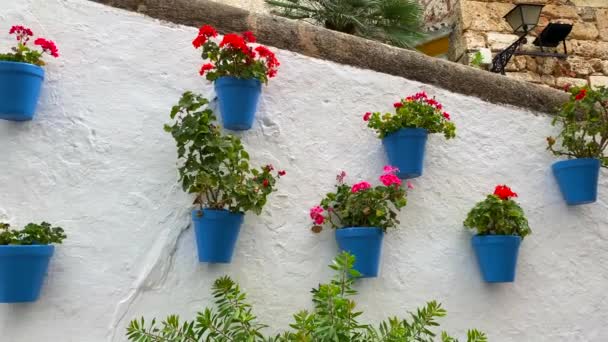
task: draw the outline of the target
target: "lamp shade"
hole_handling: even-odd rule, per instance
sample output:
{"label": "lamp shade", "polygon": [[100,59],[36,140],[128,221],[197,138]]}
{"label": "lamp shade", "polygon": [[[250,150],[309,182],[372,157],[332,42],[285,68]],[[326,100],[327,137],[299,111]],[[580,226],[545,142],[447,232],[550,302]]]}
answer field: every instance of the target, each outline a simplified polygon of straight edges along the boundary
{"label": "lamp shade", "polygon": [[504,16],[505,20],[509,23],[515,33],[524,34],[528,33],[537,26],[540,16],[541,10],[545,6],[541,5],[520,4],[515,7],[508,13]]}

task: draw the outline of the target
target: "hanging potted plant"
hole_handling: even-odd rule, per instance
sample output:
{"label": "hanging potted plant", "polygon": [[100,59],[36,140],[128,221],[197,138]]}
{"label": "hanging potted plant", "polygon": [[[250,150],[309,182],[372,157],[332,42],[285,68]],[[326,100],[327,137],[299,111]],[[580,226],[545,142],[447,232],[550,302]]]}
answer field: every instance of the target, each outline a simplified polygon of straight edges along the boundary
{"label": "hanging potted plant", "polygon": [[177,105],[173,107],[170,116],[174,121],[172,125],[165,125],[165,130],[170,133],[176,141],[178,156],[178,168],[183,190],[196,195],[194,203],[198,206],[192,213],[200,262],[221,263],[230,263],[245,212],[252,211],[259,215],[267,201],[267,197],[275,190],[276,180],[285,175],[285,171],[279,171],[275,174],[273,165],[267,165],[258,169],[249,166],[249,156],[238,137],[221,133],[219,127],[214,124],[216,118],[212,111],[207,108],[208,100],[190,92],[185,92]]}
{"label": "hanging potted plant", "polygon": [[425,92],[421,92],[408,97],[394,104],[395,114],[387,113],[383,114],[379,112],[373,113],[369,112],[364,115],[363,119],[368,122],[368,127],[374,129],[382,140],[384,147],[389,159],[389,163],[399,168],[398,177],[404,179],[422,176],[426,141],[429,133],[443,133],[446,139],[455,138],[455,126],[450,120],[450,115],[443,111],[443,106],[433,98],[429,98]]}
{"label": "hanging potted plant", "polygon": [[254,48],[250,43],[255,43],[256,39],[252,32],[246,32],[241,35],[233,33],[224,35],[219,45],[212,39],[219,34],[212,26],[205,25],[200,28],[198,35],[191,44],[197,49],[202,47],[202,58],[208,62],[202,65],[199,74],[215,84],[215,88],[218,98],[221,115],[224,127],[231,130],[248,130],[252,126],[261,91],[261,84],[267,84],[269,78],[274,77],[280,64],[276,58],[274,53],[264,46],[260,45]]}
{"label": "hanging potted plant", "polygon": [[[312,230],[317,233],[321,231],[324,224],[328,224],[335,229],[336,239],[340,250],[351,253],[356,256],[355,269],[364,277],[376,277],[378,273],[381,254],[382,242],[385,231],[389,228],[396,227],[399,222],[397,218],[397,212],[406,205],[406,190],[402,188],[402,181],[396,175],[399,169],[387,165],[379,179],[383,184],[373,187],[370,183],[365,181],[352,185],[343,183],[347,173],[341,172],[337,177],[337,183],[335,192],[328,193],[320,204],[310,209],[310,215],[314,225]],[[408,189],[413,186],[408,182]]]}
{"label": "hanging potted plant", "polygon": [[[597,201],[597,190],[600,166],[608,167],[608,157],[604,152],[608,144],[608,88],[604,87],[593,88],[585,87],[566,88],[570,93],[570,99],[563,106],[560,112],[554,118],[552,124],[560,123],[563,131],[556,137],[547,137],[548,148],[554,155],[568,158],[568,160],[559,161],[553,164],[552,169],[564,199],[568,205],[577,205],[591,203]],[[561,142],[562,148],[558,150],[555,145],[558,138]]]}
{"label": "hanging potted plant", "polygon": [[47,272],[49,262],[54,250],[53,244],[60,244],[66,237],[62,228],[58,227],[52,227],[49,223],[43,222],[39,224],[30,223],[21,230],[11,230],[9,224],[0,223],[0,302],[5,303],[28,302],[36,301],[39,297],[40,291]]}
{"label": "hanging potted plant", "polygon": [[505,185],[498,185],[493,194],[488,195],[486,199],[476,204],[468,214],[463,226],[477,231],[476,235],[472,237],[472,242],[483,277],[486,282],[514,282],[515,274],[520,243],[531,231],[522,208],[512,198],[518,195]]}
{"label": "hanging potted plant", "polygon": [[18,25],[11,27],[9,34],[16,36],[17,45],[11,48],[11,52],[5,53],[0,53],[0,118],[5,120],[22,121],[30,120],[34,117],[42,83],[44,78],[44,71],[42,67],[46,63],[41,59],[45,53],[58,58],[58,49],[52,41],[41,38],[34,39],[33,44],[40,47],[41,51],[33,49],[28,45],[33,34],[31,29]]}

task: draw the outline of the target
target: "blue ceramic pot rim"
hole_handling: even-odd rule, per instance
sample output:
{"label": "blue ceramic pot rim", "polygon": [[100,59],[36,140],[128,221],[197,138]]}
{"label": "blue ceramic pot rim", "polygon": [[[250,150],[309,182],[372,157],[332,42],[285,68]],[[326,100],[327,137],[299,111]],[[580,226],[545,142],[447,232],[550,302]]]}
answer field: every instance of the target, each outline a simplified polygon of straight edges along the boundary
{"label": "blue ceramic pot rim", "polygon": [[427,130],[422,128],[401,128],[399,130],[389,134],[384,138],[387,138],[393,136],[427,136],[428,134]]}
{"label": "blue ceramic pot rim", "polygon": [[336,229],[336,235],[339,235],[343,237],[348,237],[369,236],[373,236],[382,235],[384,231],[380,228],[374,227],[345,227]]}
{"label": "blue ceramic pot rim", "polygon": [[522,240],[520,236],[512,235],[474,235],[472,238],[472,243],[475,245],[485,244],[483,245],[492,244],[503,244],[507,243],[514,244],[519,244]]}
{"label": "blue ceramic pot rim", "polygon": [[5,72],[5,71],[22,73],[37,76],[43,79],[44,77],[44,69],[39,66],[32,64],[19,62],[7,61],[0,61],[0,72]]}
{"label": "blue ceramic pot rim", "polygon": [[259,79],[255,78],[244,79],[231,76],[222,76],[215,81],[215,86],[217,87],[237,85],[243,87],[241,86],[253,87],[257,88],[261,87],[261,83]]}
{"label": "blue ceramic pot rim", "polygon": [[51,256],[54,251],[54,245],[0,245],[0,257],[3,256],[31,255],[32,256]]}
{"label": "blue ceramic pot rim", "polygon": [[577,158],[579,159],[564,160],[556,162],[552,165],[553,170],[558,170],[572,168],[585,167],[589,166],[594,167],[600,167],[600,163],[599,159],[593,158]]}
{"label": "blue ceramic pot rim", "polygon": [[[222,218],[230,216],[239,216],[243,217],[245,213],[237,212],[238,213],[231,212],[225,209],[217,209],[203,208],[203,216],[205,216],[209,218]],[[193,217],[201,217],[198,215],[201,209],[193,209],[192,212]]]}

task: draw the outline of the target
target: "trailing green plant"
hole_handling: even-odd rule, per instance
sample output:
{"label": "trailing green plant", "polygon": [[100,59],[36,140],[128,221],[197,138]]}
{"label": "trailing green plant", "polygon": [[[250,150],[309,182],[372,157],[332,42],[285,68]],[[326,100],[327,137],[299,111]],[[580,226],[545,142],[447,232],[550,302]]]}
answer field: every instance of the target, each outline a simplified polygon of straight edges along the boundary
{"label": "trailing green plant", "polygon": [[211,25],[203,25],[199,30],[197,37],[192,41],[193,46],[197,49],[202,47],[201,58],[210,61],[202,65],[199,74],[206,77],[207,80],[212,82],[223,76],[229,76],[244,79],[250,79],[254,78],[263,83],[267,83],[269,78],[275,77],[280,64],[274,53],[264,46],[259,45],[254,48],[250,43],[256,43],[256,38],[252,32],[248,31],[243,33],[242,35],[231,33],[224,35],[220,43],[216,43],[213,39],[218,35],[217,31]]}
{"label": "trailing green plant", "polygon": [[6,223],[0,223],[0,245],[46,245],[55,243],[60,244],[66,237],[64,230],[60,227],[52,227],[48,222],[43,222],[39,224],[29,223],[21,230],[16,230],[10,229],[10,225]]}
{"label": "trailing green plant", "polygon": [[476,230],[478,235],[511,235],[520,236],[522,239],[531,233],[528,223],[523,210],[512,198],[518,195],[505,185],[498,185],[495,189],[494,194],[488,195],[486,199],[476,204],[474,208],[469,212],[464,223],[465,227]]}
{"label": "trailing green plant", "polygon": [[[310,216],[313,221],[313,231],[319,233],[322,229],[322,225],[327,223],[334,229],[349,227],[369,227],[382,228],[385,232],[387,228],[396,227],[399,222],[397,218],[397,212],[407,204],[407,191],[401,187],[403,181],[395,175],[399,170],[395,167],[387,165],[379,179],[384,184],[373,187],[369,182],[364,181],[351,185],[343,183],[347,173],[343,171],[336,177],[337,181],[335,192],[327,193],[320,204],[310,209]],[[407,182],[408,188],[413,188],[411,183]]]}
{"label": "trailing green plant", "polygon": [[[142,318],[131,321],[127,329],[128,340],[140,342],[309,342],[433,342],[437,336],[431,329],[439,326],[437,319],[445,316],[446,312],[437,301],[430,301],[423,307],[409,314],[409,318],[389,318],[377,327],[357,321],[362,312],[356,310],[356,303],[351,298],[358,293],[353,287],[359,273],[353,269],[355,257],[345,252],[337,256],[330,267],[335,271],[335,276],[329,283],[321,284],[312,291],[314,309],[310,311],[300,311],[293,316],[295,322],[290,325],[291,330],[275,336],[265,337],[261,331],[267,326],[257,323],[251,305],[246,302],[246,294],[242,292],[237,284],[228,277],[223,277],[215,281],[212,289],[217,308],[207,308],[197,314],[196,320],[190,321],[181,321],[177,315],[169,316],[159,324],[153,318],[149,324]],[[488,342],[486,335],[478,330],[469,330],[467,334],[467,342]],[[443,331],[440,336],[442,342],[457,342],[458,340]]]}
{"label": "trailing green plant", "polygon": [[43,38],[37,38],[33,44],[41,47],[42,51],[33,50],[27,45],[33,35],[32,30],[20,25],[15,25],[9,30],[9,34],[13,34],[16,36],[17,44],[16,46],[11,48],[12,52],[6,53],[0,53],[0,61],[21,62],[41,66],[46,65],[42,59],[43,55],[46,53],[54,57],[59,57],[58,50],[54,42]]}
{"label": "trailing green plant", "polygon": [[218,125],[214,124],[217,119],[212,110],[208,108],[209,101],[202,96],[189,92],[185,92],[177,105],[173,106],[169,117],[174,120],[172,124],[165,124],[164,129],[172,135],[176,142],[178,158],[178,170],[183,190],[196,195],[195,203],[201,208],[206,207],[213,209],[226,209],[232,212],[241,212],[252,211],[258,215],[267,201],[267,198],[275,189],[277,179],[285,175],[285,171],[281,170],[274,174],[274,166],[268,165],[258,168],[251,168],[249,162],[249,155],[243,146],[239,138],[230,134],[223,134]]}
{"label": "trailing green plant", "polygon": [[375,113],[368,112],[363,116],[363,120],[368,122],[368,127],[373,128],[381,139],[392,133],[404,128],[419,128],[424,129],[429,133],[443,133],[446,139],[454,138],[456,130],[455,126],[451,121],[450,115],[443,110],[443,106],[433,98],[429,98],[425,92],[420,92],[414,95],[409,96],[393,104],[396,114],[375,112]]}
{"label": "trailing green plant", "polygon": [[402,47],[411,47],[423,37],[422,31],[422,8],[416,0],[265,0],[267,4],[274,8],[272,13],[289,18],[305,20],[317,25],[320,25],[332,30],[363,37]]}
{"label": "trailing green plant", "polygon": [[469,65],[476,68],[481,69],[483,64],[483,56],[481,52],[479,51],[478,51],[473,55],[473,59],[469,62]]}
{"label": "trailing green plant", "polygon": [[[561,110],[554,118],[552,122],[554,126],[559,122],[562,126],[562,130],[557,138],[551,137],[547,138],[548,145],[547,149],[557,156],[564,156],[568,158],[594,158],[599,159],[603,167],[608,167],[608,156],[604,153],[608,145],[608,88],[602,86],[593,88],[585,86],[582,87],[565,87],[570,94],[569,100],[562,106]],[[555,145],[557,140],[561,141],[562,149],[557,149]]]}

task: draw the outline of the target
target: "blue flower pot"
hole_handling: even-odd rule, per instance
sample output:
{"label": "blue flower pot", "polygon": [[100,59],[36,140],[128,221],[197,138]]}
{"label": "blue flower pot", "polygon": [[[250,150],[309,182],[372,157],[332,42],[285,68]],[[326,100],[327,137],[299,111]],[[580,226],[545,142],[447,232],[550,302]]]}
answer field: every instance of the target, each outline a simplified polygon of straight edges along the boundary
{"label": "blue flower pot", "polygon": [[30,302],[36,301],[39,297],[42,286],[48,267],[50,259],[54,251],[54,245],[2,245],[0,248],[0,302],[5,303]]}
{"label": "blue flower pot", "polygon": [[581,158],[556,162],[552,165],[552,169],[562,194],[565,200],[568,205],[578,205],[592,203],[597,200],[597,195],[598,181],[600,166],[600,160],[592,158]]}
{"label": "blue flower pot", "polygon": [[227,129],[238,131],[243,130],[247,130],[252,127],[261,91],[261,82],[257,79],[243,79],[225,76],[218,78],[215,82],[215,88],[218,98],[220,110],[223,126]]}
{"label": "blue flower pot", "polygon": [[390,164],[399,168],[398,177],[402,179],[414,178],[422,175],[426,143],[428,134],[425,129],[417,128],[405,128],[399,130],[384,137],[382,141],[389,160]]}
{"label": "blue flower pot", "polygon": [[194,223],[199,262],[218,263],[230,263],[232,258],[233,253],[244,218],[244,214],[240,213],[232,213],[226,210],[219,210],[203,209],[203,211],[197,210],[192,210],[192,219]]}
{"label": "blue flower pot", "polygon": [[484,236],[476,235],[472,237],[472,242],[483,277],[486,282],[513,282],[515,278],[519,246],[521,242],[521,237],[510,235],[486,235]]}
{"label": "blue flower pot", "polygon": [[23,121],[32,120],[35,114],[37,104],[41,87],[44,77],[44,70],[40,67],[32,64],[16,62],[0,61],[0,119],[16,121]]}
{"label": "blue flower pot", "polygon": [[354,269],[361,273],[361,278],[377,277],[379,271],[379,267],[384,233],[382,229],[373,227],[351,227],[347,228],[336,229],[336,239],[340,250],[349,252],[356,257]]}

